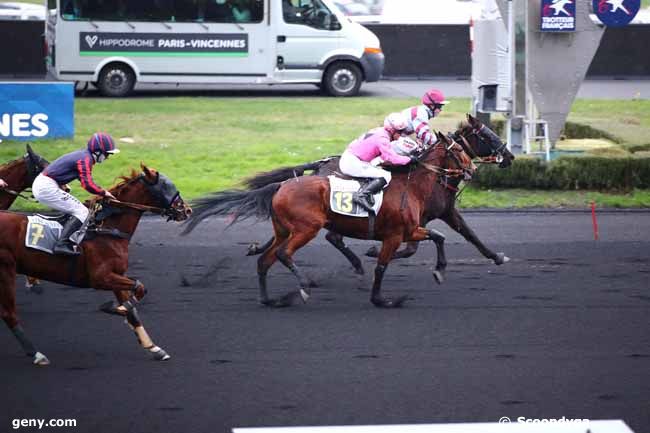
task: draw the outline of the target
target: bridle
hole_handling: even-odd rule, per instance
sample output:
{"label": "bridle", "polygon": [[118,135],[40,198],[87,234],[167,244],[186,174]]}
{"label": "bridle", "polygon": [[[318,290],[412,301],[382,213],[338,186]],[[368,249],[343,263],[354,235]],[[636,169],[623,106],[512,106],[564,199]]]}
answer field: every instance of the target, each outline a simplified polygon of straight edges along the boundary
{"label": "bridle", "polygon": [[[31,185],[38,175],[42,172],[45,167],[49,164],[47,160],[37,155],[31,153],[27,153],[23,158],[24,158],[27,168],[27,176],[26,183]],[[34,161],[34,158],[37,158],[37,161]]]}
{"label": "bridle", "polygon": [[[480,157],[474,152],[473,158],[477,159],[477,163],[488,164],[500,164],[505,159],[504,152],[507,148],[506,143],[503,143],[499,146],[495,148],[492,146],[492,142],[484,139],[483,135],[486,128],[482,123],[479,128],[470,125],[470,132],[469,136],[476,136],[478,142],[478,146],[485,145],[489,147],[491,154],[485,157]],[[461,132],[454,133],[454,139],[460,139],[466,147],[466,149],[472,149],[465,135]]]}
{"label": "bridle", "polygon": [[140,174],[130,182],[138,181],[144,184],[149,192],[157,201],[159,206],[151,206],[111,199],[103,199],[101,202],[111,208],[124,209],[129,209],[141,212],[148,212],[160,215],[168,218],[168,221],[174,219],[183,212],[176,205],[180,199],[180,194],[177,190],[169,197],[165,196],[160,187],[160,173],[158,173],[154,182],[148,181],[144,173]]}
{"label": "bridle", "polygon": [[[445,158],[451,157],[459,168],[454,169],[442,167],[422,161],[417,161],[418,165],[438,175],[437,178],[437,183],[454,192],[460,191],[457,187],[458,182],[453,182],[453,180],[462,178],[466,180],[470,180],[474,170],[469,167],[465,167],[460,160],[457,154],[453,149],[460,145],[454,141],[447,146],[444,146],[445,152]],[[430,151],[435,151],[436,143]],[[463,150],[461,145],[461,147],[461,153]],[[424,153],[428,152],[426,149]]]}
{"label": "bridle", "polygon": [[[26,167],[26,175],[25,184],[31,185],[37,176],[41,173],[45,166],[49,164],[48,161],[38,155],[29,152],[23,156]],[[6,188],[0,189],[0,191],[28,201],[35,201],[30,197],[23,194],[21,192]],[[30,191],[31,187],[22,189],[24,191]],[[33,160],[37,157],[37,161]]]}

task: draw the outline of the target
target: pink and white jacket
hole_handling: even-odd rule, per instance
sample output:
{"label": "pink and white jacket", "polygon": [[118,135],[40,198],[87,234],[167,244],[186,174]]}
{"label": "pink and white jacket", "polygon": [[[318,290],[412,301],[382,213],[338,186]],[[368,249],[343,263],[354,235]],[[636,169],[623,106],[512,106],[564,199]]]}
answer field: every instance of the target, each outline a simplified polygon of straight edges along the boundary
{"label": "pink and white jacket", "polygon": [[406,165],[412,160],[408,157],[397,154],[392,148],[391,143],[391,138],[388,132],[382,127],[370,130],[349,144],[346,151],[352,153],[362,161],[369,162],[378,156],[383,160],[395,165]]}
{"label": "pink and white jacket", "polygon": [[409,134],[415,133],[417,137],[424,146],[429,147],[437,142],[436,135],[430,130],[429,119],[434,117],[433,111],[428,107],[424,105],[418,105],[406,109],[401,112],[410,122],[407,132]]}

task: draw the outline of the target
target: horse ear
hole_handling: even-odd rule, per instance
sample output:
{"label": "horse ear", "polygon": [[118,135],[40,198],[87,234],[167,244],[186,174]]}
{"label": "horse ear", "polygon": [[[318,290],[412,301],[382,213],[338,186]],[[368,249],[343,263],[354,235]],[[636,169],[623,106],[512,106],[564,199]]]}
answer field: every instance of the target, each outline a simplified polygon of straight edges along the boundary
{"label": "horse ear", "polygon": [[27,154],[29,154],[31,156],[35,155],[34,154],[34,152],[29,143],[26,144],[26,148]]}
{"label": "horse ear", "polygon": [[141,163],[141,168],[143,172],[147,178],[154,178],[155,176],[155,175],[142,161]]}
{"label": "horse ear", "polygon": [[478,122],[478,120],[474,117],[471,114],[467,113],[467,119],[471,126],[475,127]]}

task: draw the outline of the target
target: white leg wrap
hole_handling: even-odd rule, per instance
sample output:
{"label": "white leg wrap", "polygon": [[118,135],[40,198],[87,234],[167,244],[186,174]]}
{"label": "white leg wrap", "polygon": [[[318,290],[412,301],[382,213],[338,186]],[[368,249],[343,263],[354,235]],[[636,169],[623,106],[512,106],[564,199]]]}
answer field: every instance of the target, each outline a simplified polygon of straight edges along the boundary
{"label": "white leg wrap", "polygon": [[45,355],[40,352],[35,353],[33,363],[36,365],[45,366],[50,364],[49,360]]}

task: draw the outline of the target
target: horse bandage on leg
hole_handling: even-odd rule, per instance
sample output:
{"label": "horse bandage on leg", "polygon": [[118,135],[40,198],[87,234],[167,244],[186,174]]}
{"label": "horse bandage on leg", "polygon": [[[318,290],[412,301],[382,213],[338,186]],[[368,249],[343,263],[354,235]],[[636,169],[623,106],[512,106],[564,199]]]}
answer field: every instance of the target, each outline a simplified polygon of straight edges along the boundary
{"label": "horse bandage on leg", "polygon": [[133,287],[131,290],[135,297],[138,301],[142,300],[146,294],[146,290],[144,286],[140,281],[136,279]]}
{"label": "horse bandage on leg", "polygon": [[133,329],[139,341],[143,348],[147,349],[151,349],[155,347],[151,339],[142,325],[136,308],[131,298],[122,304],[126,309],[127,324]]}
{"label": "horse bandage on leg", "polygon": [[25,352],[29,356],[34,356],[37,352],[34,346],[31,342],[26,336],[23,329],[19,324],[13,328],[11,330]]}

